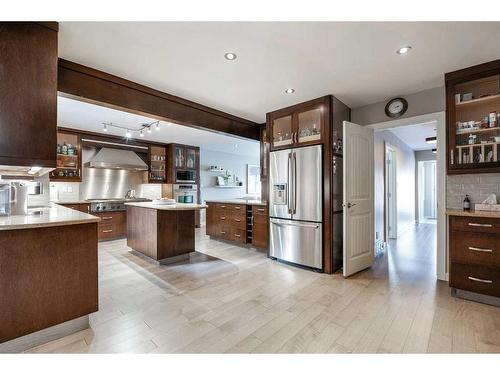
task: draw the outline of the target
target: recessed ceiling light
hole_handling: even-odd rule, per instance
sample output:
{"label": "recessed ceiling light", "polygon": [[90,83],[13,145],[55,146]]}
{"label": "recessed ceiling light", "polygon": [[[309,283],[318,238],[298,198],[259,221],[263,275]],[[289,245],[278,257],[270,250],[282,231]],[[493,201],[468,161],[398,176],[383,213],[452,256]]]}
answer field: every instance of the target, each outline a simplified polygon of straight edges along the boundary
{"label": "recessed ceiling light", "polygon": [[226,53],[225,52],[224,57],[228,60],[235,60],[237,57],[238,56],[234,53],[230,52]]}
{"label": "recessed ceiling light", "polygon": [[397,54],[402,55],[407,53],[413,48],[410,46],[406,46],[402,47],[397,50]]}
{"label": "recessed ceiling light", "polygon": [[435,144],[437,142],[437,138],[435,137],[427,137],[426,139],[425,137],[425,142],[429,144]]}
{"label": "recessed ceiling light", "polygon": [[295,89],[291,88],[287,88],[285,91],[286,94],[291,94],[295,92]]}

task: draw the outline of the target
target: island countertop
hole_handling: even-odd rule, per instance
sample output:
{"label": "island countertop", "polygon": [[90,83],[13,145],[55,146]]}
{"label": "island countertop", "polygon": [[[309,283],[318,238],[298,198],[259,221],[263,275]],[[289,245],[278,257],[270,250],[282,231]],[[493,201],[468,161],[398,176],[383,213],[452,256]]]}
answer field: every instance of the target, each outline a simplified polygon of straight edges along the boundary
{"label": "island countertop", "polygon": [[446,211],[446,215],[451,216],[473,217],[497,218],[499,218],[500,220],[500,212],[498,211],[477,211],[475,210],[467,211],[456,209],[447,209]]}
{"label": "island countertop", "polygon": [[89,223],[101,221],[99,217],[93,216],[82,212],[67,208],[57,204],[51,203],[45,207],[40,207],[28,208],[28,215],[20,215],[0,216],[0,230],[10,230],[31,228],[44,227],[50,227]]}
{"label": "island countertop", "polygon": [[228,199],[226,200],[206,200],[207,203],[212,203],[229,204],[256,205],[263,206],[267,206],[267,201],[264,201],[256,199]]}
{"label": "island countertop", "polygon": [[155,204],[152,202],[127,202],[125,206],[130,206],[144,208],[159,210],[172,211],[200,210],[207,208],[207,205],[198,204],[182,203],[170,204],[172,205],[164,204]]}

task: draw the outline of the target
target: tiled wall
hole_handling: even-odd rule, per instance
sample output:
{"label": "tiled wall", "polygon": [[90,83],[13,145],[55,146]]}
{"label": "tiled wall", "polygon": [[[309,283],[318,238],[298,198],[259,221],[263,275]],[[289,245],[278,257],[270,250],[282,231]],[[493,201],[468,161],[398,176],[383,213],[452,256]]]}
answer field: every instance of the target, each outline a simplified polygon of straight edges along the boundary
{"label": "tiled wall", "polygon": [[461,209],[463,206],[463,200],[466,194],[468,194],[471,200],[472,206],[476,203],[481,203],[489,195],[493,193],[497,194],[497,198],[500,202],[500,174],[471,174],[467,175],[451,175],[447,176],[447,198],[446,207]]}

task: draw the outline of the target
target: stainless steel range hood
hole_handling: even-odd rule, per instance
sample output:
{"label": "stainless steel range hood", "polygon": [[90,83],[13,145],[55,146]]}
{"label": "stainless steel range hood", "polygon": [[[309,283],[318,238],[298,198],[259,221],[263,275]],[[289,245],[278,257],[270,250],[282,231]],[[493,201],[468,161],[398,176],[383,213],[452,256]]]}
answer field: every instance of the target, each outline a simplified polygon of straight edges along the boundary
{"label": "stainless steel range hood", "polygon": [[139,171],[147,171],[148,167],[146,163],[133,151],[103,147],[97,153],[90,161],[85,163],[84,167],[90,168],[109,169],[115,169]]}

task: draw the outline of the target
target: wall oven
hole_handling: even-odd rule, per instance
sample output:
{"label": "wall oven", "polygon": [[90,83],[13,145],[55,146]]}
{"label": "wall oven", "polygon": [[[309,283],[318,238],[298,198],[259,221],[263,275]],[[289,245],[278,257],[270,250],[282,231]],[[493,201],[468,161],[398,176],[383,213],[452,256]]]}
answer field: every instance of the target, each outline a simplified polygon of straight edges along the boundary
{"label": "wall oven", "polygon": [[190,170],[176,170],[176,182],[179,183],[196,183],[196,171]]}
{"label": "wall oven", "polygon": [[173,197],[177,202],[182,203],[193,203],[198,204],[198,194],[197,185],[185,184],[173,184]]}

